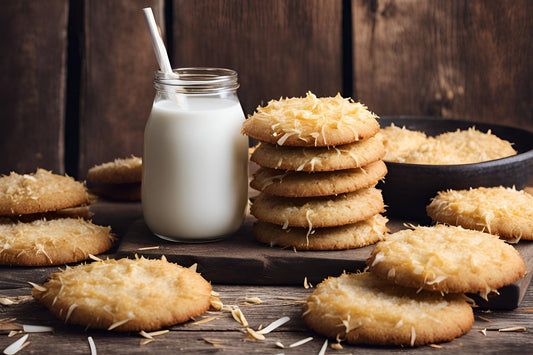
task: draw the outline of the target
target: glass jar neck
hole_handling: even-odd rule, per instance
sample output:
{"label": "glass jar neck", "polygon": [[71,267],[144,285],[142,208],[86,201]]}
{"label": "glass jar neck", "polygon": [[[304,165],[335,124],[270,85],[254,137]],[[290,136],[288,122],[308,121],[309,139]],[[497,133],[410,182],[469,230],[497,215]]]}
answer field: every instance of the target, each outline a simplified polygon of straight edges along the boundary
{"label": "glass jar neck", "polygon": [[238,80],[238,76],[236,71],[230,69],[218,68],[182,68],[174,69],[172,73],[167,73],[159,71],[155,72],[154,88],[158,91],[162,91],[166,92],[171,91],[182,94],[194,94],[198,95],[207,94],[216,94],[228,92],[234,92],[239,88]]}

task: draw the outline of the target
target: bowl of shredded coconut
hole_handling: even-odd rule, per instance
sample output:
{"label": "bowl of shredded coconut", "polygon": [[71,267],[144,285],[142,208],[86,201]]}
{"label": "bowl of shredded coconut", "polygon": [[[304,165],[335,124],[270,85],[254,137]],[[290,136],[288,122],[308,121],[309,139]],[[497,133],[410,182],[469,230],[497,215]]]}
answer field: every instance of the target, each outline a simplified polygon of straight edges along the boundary
{"label": "bowl of shredded coconut", "polygon": [[507,186],[523,189],[533,177],[533,132],[514,127],[455,119],[428,117],[397,116],[380,118],[381,133],[386,151],[384,159],[388,169],[385,180],[378,187],[382,189],[385,202],[388,206],[388,215],[419,220],[427,218],[425,208],[438,191],[465,189],[479,187]]}

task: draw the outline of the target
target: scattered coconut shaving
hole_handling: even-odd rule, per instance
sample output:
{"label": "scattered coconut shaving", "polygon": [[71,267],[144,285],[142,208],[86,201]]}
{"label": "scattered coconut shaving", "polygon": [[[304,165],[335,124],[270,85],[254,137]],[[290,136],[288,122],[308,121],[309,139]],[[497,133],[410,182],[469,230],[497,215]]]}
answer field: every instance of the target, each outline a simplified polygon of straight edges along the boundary
{"label": "scattered coconut shaving", "polygon": [[102,261],[102,259],[94,255],[90,254],[89,253],[88,257],[93,260],[96,261]]}
{"label": "scattered coconut shaving", "polygon": [[97,352],[95,344],[93,339],[90,335],[88,338],[88,342],[90,347],[91,355],[97,355]]}
{"label": "scattered coconut shaving", "polygon": [[27,282],[37,290],[41,292],[46,292],[47,290],[48,289],[42,286],[32,282]]}
{"label": "scattered coconut shaving", "polygon": [[433,348],[442,349],[443,347],[443,346],[436,344],[429,344],[429,346]]}
{"label": "scattered coconut shaving", "polygon": [[258,332],[261,334],[267,334],[276,329],[282,325],[288,322],[290,319],[289,317],[285,316],[273,322],[263,329],[259,330]]}
{"label": "scattered coconut shaving", "polygon": [[1,297],[0,300],[0,304],[6,306],[17,304],[33,299],[33,297],[31,296],[16,296],[14,297]]}
{"label": "scattered coconut shaving", "polygon": [[140,342],[140,346],[143,346],[148,344],[156,340],[152,338],[153,339],[144,338],[146,339],[142,339]]}
{"label": "scattered coconut shaving", "polygon": [[313,285],[312,284],[308,282],[307,277],[305,277],[304,280],[304,288],[306,289],[313,288]]}
{"label": "scattered coconut shaving", "polygon": [[18,331],[13,330],[9,332],[7,336],[10,337],[12,337],[18,334],[24,333],[23,332],[22,330],[18,330]]}
{"label": "scattered coconut shaving", "polygon": [[248,297],[243,300],[247,303],[254,304],[262,304],[262,300],[258,297]]}
{"label": "scattered coconut shaving", "polygon": [[486,322],[492,323],[493,321],[487,318],[477,315],[478,318]]}
{"label": "scattered coconut shaving", "polygon": [[23,331],[26,333],[34,333],[53,332],[54,330],[54,328],[49,326],[31,325],[23,325]]}
{"label": "scattered coconut shaving", "polygon": [[499,332],[519,332],[526,331],[526,328],[524,327],[508,327],[510,328],[506,328],[498,329]]}
{"label": "scattered coconut shaving", "polygon": [[231,313],[234,319],[246,328],[248,327],[248,322],[245,317],[241,310],[237,306],[233,306]]}
{"label": "scattered coconut shaving", "polygon": [[205,342],[212,345],[217,348],[223,348],[224,346],[224,339],[208,338],[202,338]]}
{"label": "scattered coconut shaving", "polygon": [[323,344],[318,354],[319,355],[325,355],[328,344],[328,339],[326,339]]}
{"label": "scattered coconut shaving", "polygon": [[129,321],[130,321],[129,317],[128,319],[125,319],[114,323],[109,326],[107,330],[111,330],[116,328],[128,322]]}
{"label": "scattered coconut shaving", "polygon": [[297,347],[302,345],[313,340],[313,337],[309,337],[304,339],[303,339],[289,345],[288,347],[291,348]]}
{"label": "scattered coconut shaving", "polygon": [[23,347],[27,346],[28,345],[24,345],[29,336],[30,335],[26,334],[8,346],[4,349],[3,353],[7,355],[12,355],[23,349]]}
{"label": "scattered coconut shaving", "polygon": [[481,329],[480,331],[485,337],[487,333],[486,334],[487,329],[485,328],[483,329]]}
{"label": "scattered coconut shaving", "polygon": [[192,323],[189,324],[191,325],[199,325],[204,324],[219,318],[222,316],[220,315],[214,315],[216,316],[212,316],[201,319]]}
{"label": "scattered coconut shaving", "polygon": [[338,342],[337,343],[333,343],[329,346],[332,348],[336,350],[343,350],[343,349],[342,345]]}
{"label": "scattered coconut shaving", "polygon": [[260,341],[264,341],[266,339],[264,335],[252,329],[253,328],[246,327],[246,329],[249,335],[253,338]]}
{"label": "scattered coconut shaving", "polygon": [[210,308],[213,310],[218,311],[222,311],[224,307],[223,303],[217,298],[211,298],[210,301]]}
{"label": "scattered coconut shaving", "polygon": [[275,341],[275,345],[279,348],[283,348],[282,349],[286,347],[280,342],[278,340],[276,343]]}
{"label": "scattered coconut shaving", "polygon": [[159,246],[154,246],[150,247],[143,247],[136,249],[141,251],[148,250],[153,250],[158,249],[161,247]]}

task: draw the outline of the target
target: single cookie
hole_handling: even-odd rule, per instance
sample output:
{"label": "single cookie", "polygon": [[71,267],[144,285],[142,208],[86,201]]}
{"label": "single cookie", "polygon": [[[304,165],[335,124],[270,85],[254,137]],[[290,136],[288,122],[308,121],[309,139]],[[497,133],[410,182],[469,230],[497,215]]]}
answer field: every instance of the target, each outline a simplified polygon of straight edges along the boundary
{"label": "single cookie", "polygon": [[162,260],[140,259],[110,259],[76,266],[51,275],[49,280],[41,286],[37,285],[32,290],[33,297],[52,311],[54,315],[66,323],[76,324],[91,328],[121,331],[151,331],[187,321],[204,313],[209,309],[212,289],[210,284],[199,274],[187,268]]}
{"label": "single cookie", "polygon": [[283,248],[293,248],[297,250],[340,250],[357,248],[373,244],[383,239],[384,234],[390,231],[386,226],[388,219],[382,215],[378,214],[366,220],[347,225],[335,227],[313,229],[312,232],[305,228],[293,227],[285,229],[278,225],[265,222],[257,222],[254,226],[253,231],[255,236],[258,241],[274,246],[279,246]]}
{"label": "single cookie", "polygon": [[365,166],[382,158],[385,154],[385,150],[380,135],[353,143],[335,147],[282,147],[267,143],[261,143],[255,150],[251,157],[251,160],[263,167],[286,170],[311,172],[322,171],[333,171],[345,169],[351,169]]}
{"label": "single cookie", "polygon": [[372,187],[334,196],[299,198],[280,197],[262,193],[256,198],[251,207],[251,214],[261,221],[268,222],[284,226],[314,228],[339,226],[354,223],[368,219],[377,214],[385,211],[381,191]]}
{"label": "single cookie", "polygon": [[332,339],[346,339],[349,343],[362,344],[415,346],[450,341],[468,332],[474,323],[474,317],[472,309],[463,294],[450,294],[443,296],[439,293],[406,288],[391,284],[384,280],[380,280],[370,273],[361,273],[357,274],[344,274],[338,277],[330,277],[319,284],[304,306],[303,318],[307,325],[316,332]]}
{"label": "single cookie", "polygon": [[141,187],[141,183],[125,183],[123,184],[102,184],[94,186],[89,189],[90,193],[107,199],[119,201],[140,201],[142,188]]}
{"label": "single cookie", "polygon": [[381,133],[386,153],[382,160],[393,162],[405,163],[405,157],[412,151],[416,150],[427,141],[427,137],[425,133],[417,131],[409,130],[404,127],[398,127],[393,124],[392,125],[381,129],[380,133]]}
{"label": "single cookie", "polygon": [[504,239],[516,239],[533,240],[533,196],[523,191],[519,191],[514,188],[500,187],[487,188],[482,187],[466,190],[455,190],[441,191],[426,208],[429,216],[435,221],[482,231],[497,235]]}
{"label": "single cookie", "polygon": [[350,143],[374,136],[380,129],[376,115],[371,112],[363,105],[341,97],[342,96],[318,98],[313,94],[308,92],[305,98],[289,98],[277,100],[272,100],[264,107],[259,106],[254,114],[243,123],[242,132],[250,137],[281,146],[333,146]]}
{"label": "single cookie", "polygon": [[313,173],[301,172],[283,171],[266,168],[260,168],[253,176],[250,186],[255,189],[273,195],[289,197],[301,197],[324,196],[333,195],[355,191],[364,188],[376,185],[387,173],[387,168],[383,161],[379,160],[361,168],[340,170],[331,172],[317,172]]}
{"label": "single cookie", "polygon": [[58,265],[86,260],[90,254],[96,255],[105,252],[112,247],[114,238],[110,232],[110,227],[97,226],[88,221],[81,219],[66,218],[50,220],[38,220],[28,223],[7,221],[7,219],[0,223],[0,265],[14,265],[35,266]]}
{"label": "single cookie", "polygon": [[378,243],[367,261],[370,271],[381,278],[390,280],[397,284],[409,287],[453,293],[479,293],[486,298],[488,294],[523,277],[526,271],[525,265],[520,255],[513,246],[507,244],[496,236],[459,227],[443,225],[438,225],[430,227],[417,227],[412,230],[403,230],[387,236],[385,240]]}
{"label": "single cookie", "polygon": [[115,184],[132,183],[140,183],[142,179],[142,158],[133,156],[129,158],[121,159],[116,159],[112,162],[109,162],[94,166],[88,170],[87,177],[88,180],[95,183]]}
{"label": "single cookie", "polygon": [[7,216],[13,216],[25,214],[40,213],[81,205],[88,202],[88,196],[86,188],[83,184],[74,180],[72,177],[57,175],[43,169],[38,169],[35,173],[22,175],[12,172],[7,176],[0,177],[0,215]]}

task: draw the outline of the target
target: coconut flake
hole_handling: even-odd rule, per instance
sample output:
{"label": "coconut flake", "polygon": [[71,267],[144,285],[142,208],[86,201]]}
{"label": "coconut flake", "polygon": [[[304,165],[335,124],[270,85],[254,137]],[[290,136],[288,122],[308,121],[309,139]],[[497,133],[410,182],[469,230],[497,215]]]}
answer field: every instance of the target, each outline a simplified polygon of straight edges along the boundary
{"label": "coconut flake", "polygon": [[282,325],[288,322],[290,319],[289,317],[285,316],[273,322],[263,329],[259,330],[258,332],[261,334],[267,334],[276,329]]}
{"label": "coconut flake", "polygon": [[246,329],[249,335],[253,338],[260,341],[264,341],[266,339],[264,335],[252,329],[253,328],[246,327]]}
{"label": "coconut flake", "polygon": [[325,355],[328,344],[328,339],[326,339],[323,344],[318,354],[319,355]]}
{"label": "coconut flake", "polygon": [[297,347],[306,343],[313,340],[313,337],[309,337],[304,339],[303,339],[289,345],[288,347],[291,348]]}
{"label": "coconut flake", "polygon": [[38,291],[42,292],[46,292],[47,290],[48,289],[42,286],[32,282],[27,282],[31,285]]}
{"label": "coconut flake", "polygon": [[23,348],[24,344],[30,335],[26,334],[14,342],[4,349],[3,353],[6,355],[11,355],[15,354]]}
{"label": "coconut flake", "polygon": [[197,267],[198,265],[199,264],[195,263],[193,264],[188,268],[192,271],[195,272],[197,271]]}
{"label": "coconut flake", "polygon": [[415,343],[416,337],[416,333],[414,327],[411,327],[411,335],[410,346],[413,347]]}
{"label": "coconut flake", "polygon": [[128,322],[131,319],[127,318],[129,319],[125,319],[121,321],[116,322],[110,325],[107,330],[111,330],[116,328]]}
{"label": "coconut flake", "polygon": [[262,300],[258,297],[247,297],[246,299],[245,297],[245,302],[249,303],[258,304],[262,304]]}
{"label": "coconut flake", "polygon": [[91,355],[97,355],[97,352],[95,344],[93,339],[90,335],[88,338],[88,340],[89,344],[91,353]]}
{"label": "coconut flake", "polygon": [[23,331],[27,333],[32,333],[49,332],[53,332],[54,330],[54,328],[49,326],[31,325],[23,325]]}

